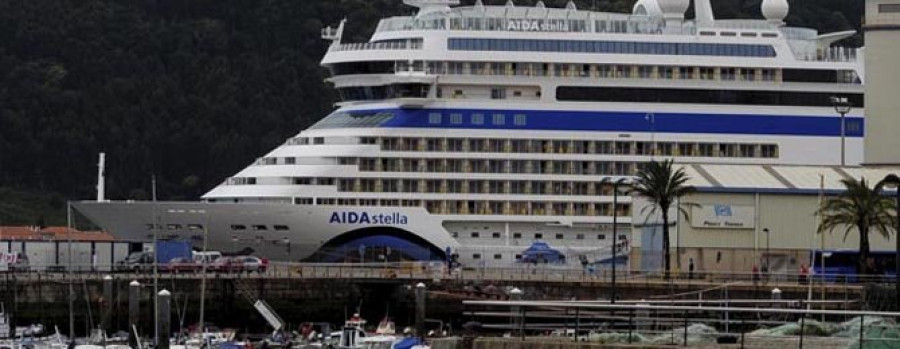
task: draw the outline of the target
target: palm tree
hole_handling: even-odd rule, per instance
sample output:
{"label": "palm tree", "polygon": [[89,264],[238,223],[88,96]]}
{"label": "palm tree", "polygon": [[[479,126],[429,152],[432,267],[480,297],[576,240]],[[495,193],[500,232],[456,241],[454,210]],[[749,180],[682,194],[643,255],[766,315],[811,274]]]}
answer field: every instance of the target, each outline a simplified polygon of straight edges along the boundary
{"label": "palm tree", "polygon": [[[690,179],[682,168],[674,169],[674,160],[665,160],[661,162],[651,161],[646,168],[638,173],[634,183],[633,192],[650,200],[652,204],[650,208],[650,215],[655,215],[658,211],[662,217],[664,263],[665,277],[669,279],[671,270],[670,236],[669,231],[669,210],[678,199],[688,194],[695,192],[695,188],[686,184]],[[689,215],[680,205],[677,209],[680,214]]]}
{"label": "palm tree", "polygon": [[873,229],[888,239],[894,223],[893,213],[896,205],[889,197],[882,195],[883,183],[878,183],[871,189],[868,182],[863,178],[858,181],[853,179],[846,179],[841,181],[846,190],[836,198],[828,200],[817,212],[823,217],[818,228],[818,233],[831,232],[838,228],[844,228],[844,241],[855,227],[859,235],[859,255],[857,269],[858,274],[867,274],[869,270],[868,261],[870,249],[869,234]]}

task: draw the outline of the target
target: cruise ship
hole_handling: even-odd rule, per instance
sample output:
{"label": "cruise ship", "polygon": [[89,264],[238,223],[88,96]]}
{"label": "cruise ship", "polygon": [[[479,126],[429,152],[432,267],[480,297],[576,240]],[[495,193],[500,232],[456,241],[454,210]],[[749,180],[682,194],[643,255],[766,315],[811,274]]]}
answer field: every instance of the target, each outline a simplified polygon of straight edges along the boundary
{"label": "cruise ship", "polygon": [[[690,0],[639,0],[630,14],[587,11],[570,2],[563,8],[549,8],[539,1],[535,6],[460,4],[458,0],[404,0],[417,14],[382,19],[367,43],[343,42],[344,22],[322,30],[323,38],[332,42],[321,63],[331,74],[328,80],[341,95],[336,110],[205,194],[199,202],[79,202],[74,207],[89,219],[120,238],[139,242],[158,238],[206,241],[210,249],[229,251],[247,250],[277,260],[320,262],[382,262],[456,259],[465,266],[506,267],[539,261],[575,267],[585,262],[609,263],[614,246],[627,253],[632,216],[630,196],[613,196],[613,182],[632,176],[650,161],[672,158],[681,164],[858,165],[863,159],[863,49],[835,47],[834,43],[854,35],[853,31],[822,34],[812,29],[786,26],[787,0],[763,0],[759,20],[716,20],[709,0],[694,0],[695,18],[685,19]],[[835,112],[834,96],[853,107],[845,116]]]}

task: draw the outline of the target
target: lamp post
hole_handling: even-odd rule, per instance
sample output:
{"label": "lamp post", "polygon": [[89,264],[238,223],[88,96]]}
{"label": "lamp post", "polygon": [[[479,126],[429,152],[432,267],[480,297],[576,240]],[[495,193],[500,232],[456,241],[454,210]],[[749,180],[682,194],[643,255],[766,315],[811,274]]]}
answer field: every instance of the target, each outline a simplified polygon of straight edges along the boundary
{"label": "lamp post", "polygon": [[830,100],[835,110],[840,116],[841,153],[841,167],[846,166],[846,129],[845,116],[852,110],[852,106],[847,97],[843,97],[831,96]]}
{"label": "lamp post", "polygon": [[621,178],[615,181],[608,180],[610,178],[606,178],[600,182],[603,183],[607,183],[612,182],[613,186],[613,231],[612,256],[611,293],[611,303],[615,304],[617,294],[616,285],[617,272],[618,228],[618,212],[617,208],[618,204],[619,186],[625,184],[629,184],[627,178]]}
{"label": "lamp post", "polygon": [[897,309],[900,309],[900,276],[900,251],[900,176],[892,173],[886,176],[882,181],[886,186],[891,187],[895,189],[896,211],[897,215],[896,219],[895,236],[896,245],[895,256],[895,288],[896,296],[895,298]]}
{"label": "lamp post", "polygon": [[763,231],[766,235],[766,255],[764,268],[767,275],[770,271],[771,266],[770,263],[770,231],[768,228],[764,228]]}

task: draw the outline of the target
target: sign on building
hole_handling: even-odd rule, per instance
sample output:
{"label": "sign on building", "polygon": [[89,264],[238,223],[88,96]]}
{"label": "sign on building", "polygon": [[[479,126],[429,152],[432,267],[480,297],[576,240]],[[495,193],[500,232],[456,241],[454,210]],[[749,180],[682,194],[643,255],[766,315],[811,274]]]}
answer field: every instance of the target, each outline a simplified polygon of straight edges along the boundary
{"label": "sign on building", "polygon": [[691,223],[694,228],[705,229],[755,229],[755,208],[752,206],[720,204],[706,204],[699,207],[693,207],[691,214]]}

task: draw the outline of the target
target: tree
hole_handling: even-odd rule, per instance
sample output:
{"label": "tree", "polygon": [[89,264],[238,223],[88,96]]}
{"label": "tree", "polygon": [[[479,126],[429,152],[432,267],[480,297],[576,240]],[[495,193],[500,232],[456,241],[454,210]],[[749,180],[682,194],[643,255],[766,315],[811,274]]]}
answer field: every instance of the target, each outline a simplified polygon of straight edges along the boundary
{"label": "tree", "polygon": [[[665,160],[661,162],[651,161],[646,168],[638,173],[633,188],[633,193],[651,200],[650,215],[655,215],[658,211],[662,216],[664,267],[666,280],[670,277],[671,267],[670,239],[669,226],[669,212],[671,207],[679,198],[695,192],[695,188],[686,184],[690,179],[682,168],[675,169],[673,160]],[[688,213],[679,205],[677,211],[687,217]]]}
{"label": "tree", "polygon": [[852,230],[856,229],[859,234],[859,257],[857,261],[857,273],[867,275],[870,271],[868,263],[870,251],[869,233],[874,229],[887,239],[893,227],[894,219],[892,215],[896,205],[889,197],[882,195],[883,183],[877,183],[872,189],[864,177],[859,180],[847,179],[841,181],[846,190],[836,198],[828,200],[817,212],[823,217],[818,228],[818,233],[831,232],[838,228],[844,228],[844,241],[848,237]]}

